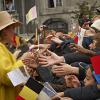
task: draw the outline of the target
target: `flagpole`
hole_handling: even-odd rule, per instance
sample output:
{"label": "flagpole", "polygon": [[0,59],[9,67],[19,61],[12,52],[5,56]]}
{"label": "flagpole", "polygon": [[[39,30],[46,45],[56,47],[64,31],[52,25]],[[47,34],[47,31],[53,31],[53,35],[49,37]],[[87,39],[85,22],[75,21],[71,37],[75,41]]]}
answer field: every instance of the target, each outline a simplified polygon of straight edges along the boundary
{"label": "flagpole", "polygon": [[40,38],[40,36],[38,32],[38,21],[36,19],[36,39],[38,47],[37,51],[39,51]]}
{"label": "flagpole", "polygon": [[40,39],[39,32],[38,35],[38,52],[39,50]]}
{"label": "flagpole", "polygon": [[45,45],[45,38],[46,34],[45,31],[46,33],[45,28],[44,26],[43,31],[43,40],[44,38],[43,42]]}
{"label": "flagpole", "polygon": [[[39,41],[40,43],[39,39],[38,26],[38,22],[37,17],[38,19],[38,13],[36,0],[35,1],[36,10],[35,8],[36,18],[34,19],[36,24],[36,31],[35,36],[38,47],[37,51],[39,51]],[[34,17],[34,12],[33,15]]]}
{"label": "flagpole", "polygon": [[40,47],[39,49],[40,39],[40,35],[38,31],[38,27],[39,21],[38,23],[39,18],[38,20],[39,16],[38,18],[39,14],[39,7],[38,2],[39,1],[35,0],[36,9],[37,13],[36,25],[37,31],[37,43],[38,47],[37,51],[39,51]]}
{"label": "flagpole", "polygon": [[26,26],[25,20],[25,16],[24,18],[25,14],[25,2],[24,1],[26,0],[22,0],[22,13],[23,25],[23,32],[25,35],[25,24]]}

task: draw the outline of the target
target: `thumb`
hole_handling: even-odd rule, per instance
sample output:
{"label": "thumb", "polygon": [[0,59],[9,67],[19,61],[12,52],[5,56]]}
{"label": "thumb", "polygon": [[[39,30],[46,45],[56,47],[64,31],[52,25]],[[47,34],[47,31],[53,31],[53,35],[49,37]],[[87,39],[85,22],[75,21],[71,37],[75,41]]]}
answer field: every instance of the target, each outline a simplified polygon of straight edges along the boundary
{"label": "thumb", "polygon": [[51,55],[54,53],[52,52],[51,51],[47,49],[47,53]]}

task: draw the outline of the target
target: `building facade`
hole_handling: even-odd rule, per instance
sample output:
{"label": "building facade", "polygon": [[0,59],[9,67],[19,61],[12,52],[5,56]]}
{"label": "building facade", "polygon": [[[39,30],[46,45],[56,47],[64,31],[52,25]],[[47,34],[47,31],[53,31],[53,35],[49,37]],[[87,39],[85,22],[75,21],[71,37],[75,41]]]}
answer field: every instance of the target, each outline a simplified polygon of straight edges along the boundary
{"label": "building facade", "polygon": [[[22,22],[23,22],[23,26],[21,28],[20,33],[33,33],[35,30],[35,23],[37,20],[38,26],[39,26],[43,24],[47,25],[49,29],[61,31],[65,31],[66,32],[70,31],[72,27],[72,26],[78,21],[72,18],[75,16],[75,12],[79,11],[77,3],[81,3],[82,2],[86,0],[83,0],[0,0],[0,10],[5,10],[9,9],[11,10],[10,12],[18,19]],[[37,9],[38,18],[34,21],[30,22],[27,26],[25,16],[31,7],[33,6],[36,5]],[[88,1],[90,5],[89,6],[93,5],[96,1],[97,1],[97,6],[100,6],[100,0],[87,0],[85,1]],[[9,7],[7,3],[7,1],[12,1],[13,7],[12,5],[12,11],[11,9],[11,8],[6,8]]]}
{"label": "building facade", "polygon": [[[38,19],[40,24],[44,24],[48,26],[50,29],[54,29],[58,30],[60,29],[66,31],[70,31],[72,27],[76,22],[77,24],[77,20],[72,18],[75,17],[75,12],[79,11],[79,9],[77,3],[83,3],[81,2],[85,1],[85,0],[37,0],[37,6],[39,17]],[[100,6],[100,0],[86,0],[86,1],[88,1],[90,5],[87,6],[91,6],[95,4],[97,4],[94,6]]]}

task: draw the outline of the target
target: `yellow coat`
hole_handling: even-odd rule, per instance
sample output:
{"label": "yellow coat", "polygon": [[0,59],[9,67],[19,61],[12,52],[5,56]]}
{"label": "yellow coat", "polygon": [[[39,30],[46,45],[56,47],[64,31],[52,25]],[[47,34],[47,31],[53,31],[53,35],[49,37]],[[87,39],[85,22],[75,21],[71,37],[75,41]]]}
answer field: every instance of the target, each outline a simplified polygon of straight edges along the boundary
{"label": "yellow coat", "polygon": [[19,67],[23,65],[22,61],[21,60],[17,61],[16,60],[14,57],[5,46],[1,43],[0,44],[0,100],[15,100],[15,96],[17,95],[18,91],[16,90],[18,90],[16,86],[16,88],[12,86],[14,85],[11,84],[11,82],[7,76],[7,73],[13,69]]}

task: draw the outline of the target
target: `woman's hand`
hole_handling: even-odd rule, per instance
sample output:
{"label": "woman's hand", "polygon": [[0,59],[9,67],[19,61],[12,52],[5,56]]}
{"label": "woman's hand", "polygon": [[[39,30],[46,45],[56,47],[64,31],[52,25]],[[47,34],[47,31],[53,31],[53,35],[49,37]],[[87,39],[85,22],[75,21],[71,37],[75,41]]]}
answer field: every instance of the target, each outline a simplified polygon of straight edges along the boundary
{"label": "woman's hand", "polygon": [[38,65],[38,63],[36,61],[36,57],[33,53],[29,52],[28,52],[24,54],[21,59],[25,66],[25,68],[29,74],[30,76],[34,76],[35,74],[36,69]]}

